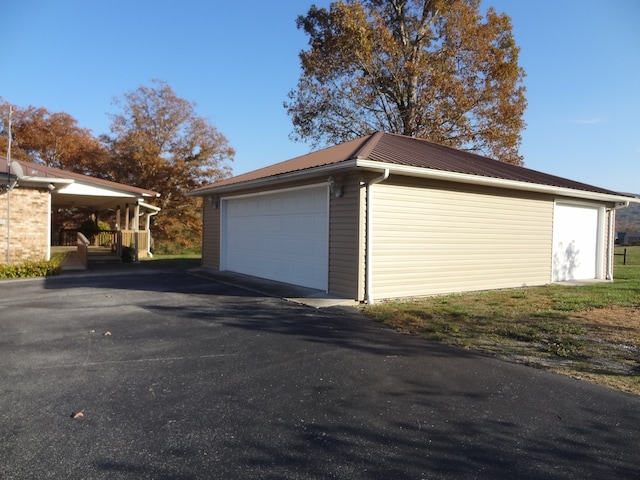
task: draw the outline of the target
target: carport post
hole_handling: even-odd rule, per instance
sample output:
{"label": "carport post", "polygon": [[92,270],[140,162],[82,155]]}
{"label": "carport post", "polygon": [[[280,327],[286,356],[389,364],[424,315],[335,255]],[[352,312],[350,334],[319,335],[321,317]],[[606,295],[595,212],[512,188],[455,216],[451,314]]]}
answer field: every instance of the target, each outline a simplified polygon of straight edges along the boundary
{"label": "carport post", "polygon": [[139,221],[140,207],[138,203],[136,203],[134,213],[135,216],[134,221],[134,236],[135,258],[135,262],[139,262],[139,255],[138,251],[139,247]]}

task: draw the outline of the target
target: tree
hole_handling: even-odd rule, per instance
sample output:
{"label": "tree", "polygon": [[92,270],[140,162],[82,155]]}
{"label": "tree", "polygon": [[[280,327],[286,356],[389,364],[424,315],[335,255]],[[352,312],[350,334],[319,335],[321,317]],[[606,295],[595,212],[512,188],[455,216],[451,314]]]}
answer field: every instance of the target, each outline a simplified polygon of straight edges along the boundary
{"label": "tree", "polygon": [[53,113],[44,108],[30,106],[26,108],[22,108],[10,105],[0,99],[0,109],[4,121],[2,128],[3,134],[0,140],[2,150],[6,149],[7,138],[6,125],[9,108],[12,107],[12,158],[85,174],[89,165],[103,162],[107,151],[88,129],[80,128],[77,124],[77,120],[67,113],[61,112]]}
{"label": "tree", "polygon": [[513,38],[510,18],[489,8],[484,19],[479,10],[480,0],[344,0],[331,3],[329,9],[312,6],[306,16],[297,17],[297,26],[309,36],[309,49],[300,53],[302,72],[296,90],[291,91],[284,105],[293,122],[293,140],[310,140],[315,146],[327,143],[338,143],[379,130],[422,138],[461,149],[475,152],[514,164],[523,164],[518,151],[521,139],[520,134],[525,125],[522,117],[526,106],[523,69],[517,63],[519,50]]}
{"label": "tree", "polygon": [[203,118],[196,115],[194,104],[177,97],[169,85],[161,81],[154,81],[155,87],[142,86],[116,100],[116,105],[123,107],[121,112],[112,116],[111,135],[105,135],[100,138],[108,146],[110,154],[109,161],[96,167],[93,173],[107,179],[156,191],[162,194],[156,201],[162,209],[154,226],[154,235],[158,241],[186,247],[199,245],[201,236],[201,200],[184,196],[188,191],[230,175],[231,171],[228,162],[232,161],[235,153],[225,136]]}

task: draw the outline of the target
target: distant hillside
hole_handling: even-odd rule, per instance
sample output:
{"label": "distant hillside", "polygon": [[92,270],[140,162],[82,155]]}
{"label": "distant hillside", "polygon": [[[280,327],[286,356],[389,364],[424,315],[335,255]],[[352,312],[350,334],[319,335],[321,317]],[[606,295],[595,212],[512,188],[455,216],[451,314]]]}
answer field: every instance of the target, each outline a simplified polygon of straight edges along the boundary
{"label": "distant hillside", "polygon": [[640,204],[636,203],[631,203],[629,207],[620,209],[616,211],[616,232],[633,231],[640,231]]}

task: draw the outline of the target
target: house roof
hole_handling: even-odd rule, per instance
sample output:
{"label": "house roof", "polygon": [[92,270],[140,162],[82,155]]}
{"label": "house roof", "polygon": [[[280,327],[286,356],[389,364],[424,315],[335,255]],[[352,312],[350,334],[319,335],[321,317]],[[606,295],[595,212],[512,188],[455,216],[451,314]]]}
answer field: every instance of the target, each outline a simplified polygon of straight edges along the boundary
{"label": "house roof", "polygon": [[[23,179],[27,181],[49,180],[52,184],[61,181],[60,183],[73,183],[78,182],[99,187],[105,187],[109,189],[125,192],[138,196],[155,198],[161,194],[154,191],[102,179],[86,175],[28,162],[13,160],[12,166],[17,163],[21,168],[24,175]],[[7,163],[6,158],[0,158],[0,171],[6,172],[7,168]],[[12,169],[15,175],[15,168]]]}
{"label": "house roof", "polygon": [[438,144],[422,139],[387,133],[379,132],[250,172],[219,181],[192,191],[191,195],[204,195],[244,187],[259,181],[271,180],[296,174],[313,173],[319,169],[326,170],[338,169],[342,167],[359,167],[367,169],[389,168],[393,172],[407,175],[424,176],[432,175],[446,180],[483,182],[515,187],[526,190],[536,186],[573,190],[580,196],[580,192],[606,196],[625,197],[624,200],[637,200],[633,195],[620,193],[492,159]]}
{"label": "house roof", "polygon": [[[114,209],[123,204],[135,203],[147,212],[158,212],[160,208],[146,203],[145,200],[157,197],[161,194],[154,191],[63,170],[23,161],[12,161],[9,182],[16,181],[17,188],[28,187],[48,188],[51,194],[52,204],[55,208],[68,208],[72,207],[98,209]],[[0,171],[7,177],[7,163],[6,158],[0,158]]]}

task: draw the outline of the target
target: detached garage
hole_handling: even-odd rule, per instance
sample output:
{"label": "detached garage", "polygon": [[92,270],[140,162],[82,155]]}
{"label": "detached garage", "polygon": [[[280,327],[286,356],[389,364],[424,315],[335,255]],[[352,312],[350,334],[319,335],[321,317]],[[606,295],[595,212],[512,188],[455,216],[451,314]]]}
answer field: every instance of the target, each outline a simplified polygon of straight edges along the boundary
{"label": "detached garage", "polygon": [[612,280],[614,211],[640,199],[523,168],[414,138],[378,133],[205,186],[190,194],[204,197],[203,268],[234,272],[309,287],[361,301],[488,289],[528,286],[573,280]]}

